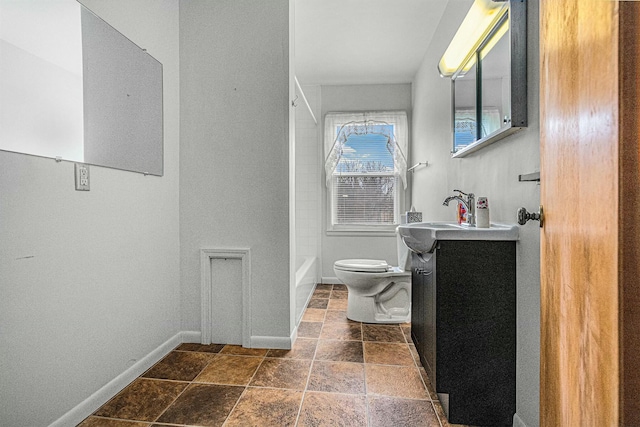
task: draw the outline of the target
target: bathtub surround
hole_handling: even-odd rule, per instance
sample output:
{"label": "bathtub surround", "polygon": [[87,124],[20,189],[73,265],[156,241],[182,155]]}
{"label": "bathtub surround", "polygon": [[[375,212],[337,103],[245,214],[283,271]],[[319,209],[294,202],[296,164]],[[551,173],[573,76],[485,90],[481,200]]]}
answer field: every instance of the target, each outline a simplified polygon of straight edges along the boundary
{"label": "bathtub surround", "polygon": [[[296,242],[296,255],[298,259],[320,256],[321,193],[322,185],[321,169],[322,161],[321,141],[322,135],[322,126],[315,123],[303,101],[299,100],[294,110],[295,114],[295,187]],[[321,90],[320,86],[308,86],[303,85],[302,89],[316,117],[320,117]]]}
{"label": "bathtub surround", "polygon": [[296,329],[301,319],[303,311],[310,299],[317,283],[319,282],[319,259],[315,257],[306,257],[298,260],[295,277],[295,304],[296,308],[295,319],[295,323]]}
{"label": "bathtub surround", "polygon": [[[438,62],[470,5],[470,0],[451,0],[448,4],[442,21],[413,82],[413,121],[410,165],[422,159],[429,159],[429,168],[417,169],[413,176],[412,204],[430,220],[451,221],[455,219],[454,207],[443,207],[442,201],[453,189],[462,188],[487,197],[491,202],[491,221],[516,224],[516,211],[521,205],[535,211],[539,204],[540,188],[535,182],[518,182],[518,175],[540,171],[538,109],[538,2],[528,2],[528,95],[529,127],[462,159],[451,159],[451,98],[450,81],[441,78],[435,70]],[[517,393],[516,397],[517,425],[536,426],[539,422],[539,311],[540,307],[539,260],[540,230],[536,223],[521,226],[517,252],[517,338],[516,371]]]}
{"label": "bathtub surround", "polygon": [[[320,117],[321,95],[320,86],[304,85],[296,89],[296,106],[293,110],[295,115],[295,241],[296,272],[295,286],[293,290],[295,302],[295,325],[299,323],[304,308],[310,297],[316,283],[320,282],[319,262],[321,251],[321,205],[322,183],[321,172],[322,156],[321,149],[322,125],[318,126],[313,119]],[[306,97],[309,107],[303,102]]]}

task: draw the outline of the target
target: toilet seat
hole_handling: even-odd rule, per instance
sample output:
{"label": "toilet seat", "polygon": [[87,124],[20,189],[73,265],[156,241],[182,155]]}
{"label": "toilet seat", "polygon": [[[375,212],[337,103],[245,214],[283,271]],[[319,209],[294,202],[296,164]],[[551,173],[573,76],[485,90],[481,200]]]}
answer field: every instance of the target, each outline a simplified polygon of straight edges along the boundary
{"label": "toilet seat", "polygon": [[388,265],[386,261],[382,260],[358,259],[337,260],[334,264],[334,268],[345,271],[371,273],[384,273],[393,270],[393,267]]}

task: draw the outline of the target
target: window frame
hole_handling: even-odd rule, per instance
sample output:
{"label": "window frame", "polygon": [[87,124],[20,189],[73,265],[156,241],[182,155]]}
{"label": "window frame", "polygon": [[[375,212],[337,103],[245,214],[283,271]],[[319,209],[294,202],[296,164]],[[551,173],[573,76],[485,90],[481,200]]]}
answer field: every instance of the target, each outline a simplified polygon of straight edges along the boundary
{"label": "window frame", "polygon": [[[325,177],[327,182],[326,191],[326,235],[362,235],[373,236],[377,235],[384,236],[394,235],[397,227],[400,223],[401,214],[405,205],[407,189],[404,188],[402,180],[394,164],[394,171],[377,174],[349,173],[342,173],[342,176],[356,176],[360,175],[373,176],[395,176],[394,189],[394,219],[393,224],[342,224],[334,222],[337,209],[335,201],[335,183],[334,174],[329,178]],[[328,113],[325,117],[325,148],[329,142],[326,133],[332,129],[331,140],[334,141],[336,137],[335,133],[337,128],[350,122],[367,120],[382,121],[394,126],[394,134],[399,135],[398,121],[389,120],[389,115],[404,115],[405,119],[404,123],[408,128],[408,122],[405,111],[383,112],[377,112],[373,111],[364,113]],[[408,133],[408,129],[403,129],[405,137]],[[408,148],[408,140],[403,143]],[[353,119],[357,115],[361,119]],[[325,151],[325,159],[327,154]]]}

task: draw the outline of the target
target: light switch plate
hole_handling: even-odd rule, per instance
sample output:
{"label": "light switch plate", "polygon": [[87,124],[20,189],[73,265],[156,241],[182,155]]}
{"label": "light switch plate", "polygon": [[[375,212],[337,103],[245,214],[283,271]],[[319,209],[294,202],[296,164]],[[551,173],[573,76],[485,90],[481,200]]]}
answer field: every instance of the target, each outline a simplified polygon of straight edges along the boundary
{"label": "light switch plate", "polygon": [[75,189],[78,191],[90,191],[90,180],[89,165],[77,163],[75,163]]}

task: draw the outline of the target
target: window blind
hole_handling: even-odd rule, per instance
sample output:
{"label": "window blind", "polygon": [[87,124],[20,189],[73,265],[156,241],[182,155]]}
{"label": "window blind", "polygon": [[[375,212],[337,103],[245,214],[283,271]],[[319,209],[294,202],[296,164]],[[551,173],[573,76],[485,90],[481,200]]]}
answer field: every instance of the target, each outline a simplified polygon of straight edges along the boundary
{"label": "window blind", "polygon": [[[342,155],[333,173],[332,182],[333,212],[333,224],[390,225],[396,223],[396,197],[397,177],[394,166],[393,147],[387,144],[387,138],[381,134],[372,133],[363,135],[350,135],[342,150]],[[393,132],[393,125],[379,125],[389,132]]]}
{"label": "window blind", "polygon": [[386,225],[395,224],[395,203],[396,177],[392,175],[354,174],[346,174],[340,175],[336,174],[333,179],[333,194],[334,200],[333,207],[334,211],[333,220],[334,224],[343,224]]}

